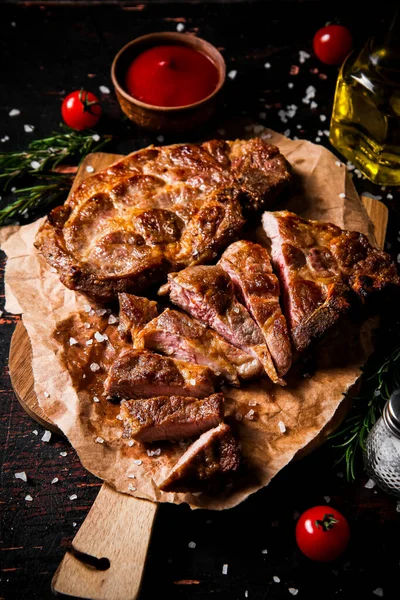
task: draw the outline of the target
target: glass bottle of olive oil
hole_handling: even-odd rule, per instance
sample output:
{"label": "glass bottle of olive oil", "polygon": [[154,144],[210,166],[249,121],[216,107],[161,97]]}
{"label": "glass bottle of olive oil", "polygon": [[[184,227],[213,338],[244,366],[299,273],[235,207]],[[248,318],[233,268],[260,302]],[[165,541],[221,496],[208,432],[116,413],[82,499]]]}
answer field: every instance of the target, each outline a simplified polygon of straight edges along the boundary
{"label": "glass bottle of olive oil", "polygon": [[342,66],[339,73],[330,128],[330,142],[367,177],[375,183],[382,185],[400,185],[400,18],[398,9],[389,29],[385,34],[371,38],[360,53],[351,53]]}

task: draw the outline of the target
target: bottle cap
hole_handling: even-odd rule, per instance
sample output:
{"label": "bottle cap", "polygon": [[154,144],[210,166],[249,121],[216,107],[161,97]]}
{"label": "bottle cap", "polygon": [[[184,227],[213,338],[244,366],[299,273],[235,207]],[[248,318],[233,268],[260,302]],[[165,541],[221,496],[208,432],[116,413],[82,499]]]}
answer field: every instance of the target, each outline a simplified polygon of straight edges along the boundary
{"label": "bottle cap", "polygon": [[383,413],[383,418],[386,424],[393,434],[400,438],[400,388],[391,395],[388,401],[385,406]]}

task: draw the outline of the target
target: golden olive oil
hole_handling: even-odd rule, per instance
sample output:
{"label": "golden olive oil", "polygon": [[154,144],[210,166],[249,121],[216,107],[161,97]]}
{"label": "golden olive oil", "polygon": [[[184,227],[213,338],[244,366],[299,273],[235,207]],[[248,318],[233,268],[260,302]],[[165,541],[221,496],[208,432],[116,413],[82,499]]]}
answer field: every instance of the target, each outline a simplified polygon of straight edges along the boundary
{"label": "golden olive oil", "polygon": [[330,128],[330,142],[367,177],[375,183],[382,185],[400,185],[400,37],[394,27],[394,22],[382,42],[372,37],[360,53],[351,53],[342,66],[339,73]]}

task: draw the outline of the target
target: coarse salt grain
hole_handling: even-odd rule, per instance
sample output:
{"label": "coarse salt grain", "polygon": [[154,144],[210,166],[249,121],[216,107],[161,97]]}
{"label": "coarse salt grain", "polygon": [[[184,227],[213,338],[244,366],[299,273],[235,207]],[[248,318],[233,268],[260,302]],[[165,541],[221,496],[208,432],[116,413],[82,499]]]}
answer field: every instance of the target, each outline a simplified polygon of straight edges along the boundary
{"label": "coarse salt grain", "polygon": [[102,94],[108,94],[110,93],[110,89],[106,86],[105,85],[101,85],[100,87],[99,85],[99,89]]}
{"label": "coarse salt grain", "polygon": [[50,431],[46,430],[43,435],[41,439],[44,442],[49,442],[51,438],[51,434],[52,435]]}
{"label": "coarse salt grain", "polygon": [[32,161],[30,164],[31,168],[35,170],[39,169],[41,165],[40,162],[36,161]]}
{"label": "coarse salt grain", "polygon": [[196,543],[192,541],[190,543],[189,541],[188,547],[192,549],[196,548]]}
{"label": "coarse salt grain", "polygon": [[264,549],[260,552],[265,555],[268,554],[268,550],[266,549]]}
{"label": "coarse salt grain", "polygon": [[342,167],[342,163],[339,161],[335,161],[335,165],[339,167]]}
{"label": "coarse salt grain", "polygon": [[0,139],[1,144],[2,143],[4,143],[10,140],[9,136],[8,135],[6,135],[4,136]]}
{"label": "coarse salt grain", "polygon": [[65,457],[67,456],[67,452],[63,451],[59,453],[61,457]]}
{"label": "coarse salt grain", "polygon": [[142,464],[142,460],[138,459],[134,459],[136,460],[133,460],[133,463],[138,466],[141,466]]}
{"label": "coarse salt grain", "polygon": [[24,130],[26,133],[30,133],[34,131],[34,126],[29,124],[25,124],[24,126]]}
{"label": "coarse salt grain", "polygon": [[25,497],[25,500],[29,502],[33,501],[33,497],[29,494],[28,493]]}
{"label": "coarse salt grain", "polygon": [[370,489],[374,488],[376,484],[374,480],[370,479],[366,482],[366,483],[364,487],[368,489]]}
{"label": "coarse salt grain", "polygon": [[396,505],[396,512],[399,512],[400,514],[400,501],[398,501]]}
{"label": "coarse salt grain", "polygon": [[95,396],[94,395],[93,400],[95,403],[96,403],[100,402],[99,398]]}
{"label": "coarse salt grain", "polygon": [[253,126],[253,132],[258,135],[258,134],[262,133],[263,130],[264,132],[264,126],[260,124]]}
{"label": "coarse salt grain", "polygon": [[90,339],[86,341],[86,345],[89,346],[93,344],[93,339]]}
{"label": "coarse salt grain", "polygon": [[294,87],[294,83],[293,82],[289,82],[288,84],[288,88],[291,89]]}
{"label": "coarse salt grain", "polygon": [[158,456],[161,454],[161,448],[159,448],[155,450],[147,450],[147,453],[149,457]]}
{"label": "coarse salt grain", "polygon": [[264,64],[264,68],[269,69],[271,68],[271,64],[268,62],[267,62]]}
{"label": "coarse salt grain", "polygon": [[325,122],[327,118],[326,115],[321,114],[320,117],[321,122]]}
{"label": "coarse salt grain", "polygon": [[237,70],[232,70],[228,72],[228,77],[232,80],[234,80],[236,78],[237,74]]}
{"label": "coarse salt grain", "polygon": [[301,51],[303,50],[299,51],[299,61],[300,63],[304,63],[309,57],[310,59],[310,54],[305,51]]}
{"label": "coarse salt grain", "polygon": [[74,521],[72,524],[73,527],[76,527],[77,525],[76,521],[75,523]]}
{"label": "coarse salt grain", "polygon": [[96,436],[95,442],[101,444],[105,443],[104,442],[104,439],[102,437],[98,436],[97,438]]}
{"label": "coarse salt grain", "polygon": [[51,482],[51,484],[54,484],[58,482],[59,480],[56,476]]}
{"label": "coarse salt grain", "polygon": [[107,309],[101,308],[97,309],[96,309],[95,313],[97,314],[95,315],[101,316],[105,315],[107,313]]}
{"label": "coarse salt grain", "polygon": [[393,199],[393,195],[389,193],[388,193],[386,197],[388,197],[386,198],[390,200]]}
{"label": "coarse salt grain", "polygon": [[105,341],[107,338],[107,337],[103,335],[98,332],[95,332],[94,336],[96,340],[96,341],[101,342]]}
{"label": "coarse salt grain", "polygon": [[335,475],[338,477],[341,478],[345,477],[344,476],[343,472],[339,472]]}
{"label": "coarse salt grain", "polygon": [[318,104],[314,101],[312,101],[310,105],[310,108],[313,109],[317,108],[318,106]]}
{"label": "coarse salt grain", "polygon": [[290,129],[286,129],[284,132],[284,136],[287,137],[291,136],[290,135]]}
{"label": "coarse salt grain", "polygon": [[122,415],[118,414],[116,417],[116,419],[122,421],[123,419]]}
{"label": "coarse salt grain", "polygon": [[254,418],[255,411],[252,409],[251,409],[245,414],[245,418],[249,420],[253,420]]}
{"label": "coarse salt grain", "polygon": [[109,324],[111,325],[117,323],[118,321],[117,317],[112,314],[109,316],[108,323]]}
{"label": "coarse salt grain", "polygon": [[37,436],[39,432],[37,431],[39,430],[33,430],[33,432],[32,433]]}
{"label": "coarse salt grain", "polygon": [[50,396],[50,395],[46,390],[44,393],[45,398],[49,398]]}
{"label": "coarse salt grain", "polygon": [[272,138],[272,134],[268,133],[267,134],[263,134],[263,139],[268,139]]}
{"label": "coarse salt grain", "polygon": [[131,447],[135,444],[135,441],[134,440],[130,440],[128,443],[128,446]]}
{"label": "coarse salt grain", "polygon": [[222,568],[222,573],[223,575],[227,575],[228,571],[228,564],[224,564]]}
{"label": "coarse salt grain", "polygon": [[87,313],[89,313],[91,309],[91,306],[87,304],[85,304],[84,307],[84,311]]}
{"label": "coarse salt grain", "polygon": [[76,500],[77,499],[77,495],[75,494],[71,494],[73,495],[69,496],[69,498],[72,502],[72,500]]}
{"label": "coarse salt grain", "polygon": [[189,385],[196,386],[197,382],[196,379],[192,378],[194,379],[190,379],[187,381],[191,384]]}
{"label": "coarse salt grain", "polygon": [[346,197],[345,193],[339,193],[339,197],[341,198],[345,198]]}
{"label": "coarse salt grain", "polygon": [[97,134],[93,134],[92,137],[93,141],[98,142],[100,141],[100,136]]}
{"label": "coarse salt grain", "polygon": [[180,32],[184,31],[185,27],[186,26],[182,23],[178,23],[176,27],[176,29],[179,33]]}
{"label": "coarse salt grain", "polygon": [[75,338],[71,337],[69,339],[69,345],[72,346],[78,344],[78,342]]}
{"label": "coarse salt grain", "polygon": [[289,593],[293,595],[294,596],[296,596],[298,593],[298,589],[294,588],[288,588]]}
{"label": "coarse salt grain", "polygon": [[248,598],[249,597],[248,590],[245,590],[245,594],[244,592],[245,598]]}
{"label": "coarse salt grain", "polygon": [[248,402],[249,406],[257,406],[257,402],[255,400],[251,400]]}
{"label": "coarse salt grain", "polygon": [[316,142],[320,142],[321,139],[318,135],[315,139]]}
{"label": "coarse salt grain", "polygon": [[90,369],[92,372],[96,372],[100,370],[100,368],[99,364],[98,364],[94,362],[90,364]]}
{"label": "coarse salt grain", "polygon": [[286,431],[286,427],[283,421],[279,421],[278,424],[279,429],[281,433],[285,433]]}
{"label": "coarse salt grain", "polygon": [[89,173],[93,173],[94,171],[94,167],[90,165],[89,164],[86,168],[86,171]]}
{"label": "coarse salt grain", "polygon": [[157,141],[161,143],[164,142],[164,136],[162,135],[160,135],[156,137]]}
{"label": "coarse salt grain", "polygon": [[14,477],[17,479],[19,479],[25,482],[27,482],[27,476],[25,472],[24,471],[22,472],[18,472],[14,474]]}
{"label": "coarse salt grain", "polygon": [[128,490],[131,491],[136,491],[137,488],[131,484],[128,485]]}
{"label": "coarse salt grain", "polygon": [[128,474],[127,477],[131,479],[135,479],[137,477],[133,474]]}
{"label": "coarse salt grain", "polygon": [[330,496],[324,496],[324,500],[328,503],[329,503],[331,499]]}
{"label": "coarse salt grain", "polygon": [[18,109],[13,109],[9,112],[9,116],[12,117],[19,116],[21,113],[22,112]]}
{"label": "coarse salt grain", "polygon": [[273,581],[276,583],[280,583],[280,578],[277,576],[273,576]]}
{"label": "coarse salt grain", "polygon": [[372,593],[377,596],[379,597],[383,597],[384,595],[383,589],[381,588],[376,588]]}
{"label": "coarse salt grain", "polygon": [[54,267],[50,267],[50,272],[55,273],[57,273],[57,269]]}

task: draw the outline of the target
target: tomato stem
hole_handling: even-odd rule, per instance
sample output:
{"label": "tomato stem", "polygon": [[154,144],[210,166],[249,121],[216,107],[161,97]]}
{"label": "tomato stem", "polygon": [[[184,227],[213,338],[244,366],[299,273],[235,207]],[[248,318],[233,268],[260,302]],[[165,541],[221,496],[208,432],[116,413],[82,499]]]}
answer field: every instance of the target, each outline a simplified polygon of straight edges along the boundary
{"label": "tomato stem", "polygon": [[79,94],[79,99],[83,106],[83,112],[89,112],[90,114],[94,114],[92,110],[92,106],[98,105],[100,104],[98,100],[90,101],[88,99],[88,92],[82,88],[81,87]]}
{"label": "tomato stem", "polygon": [[335,524],[339,522],[338,520],[334,518],[333,514],[325,514],[322,520],[315,520],[315,524],[318,529],[321,525],[323,531],[327,531],[333,528]]}

